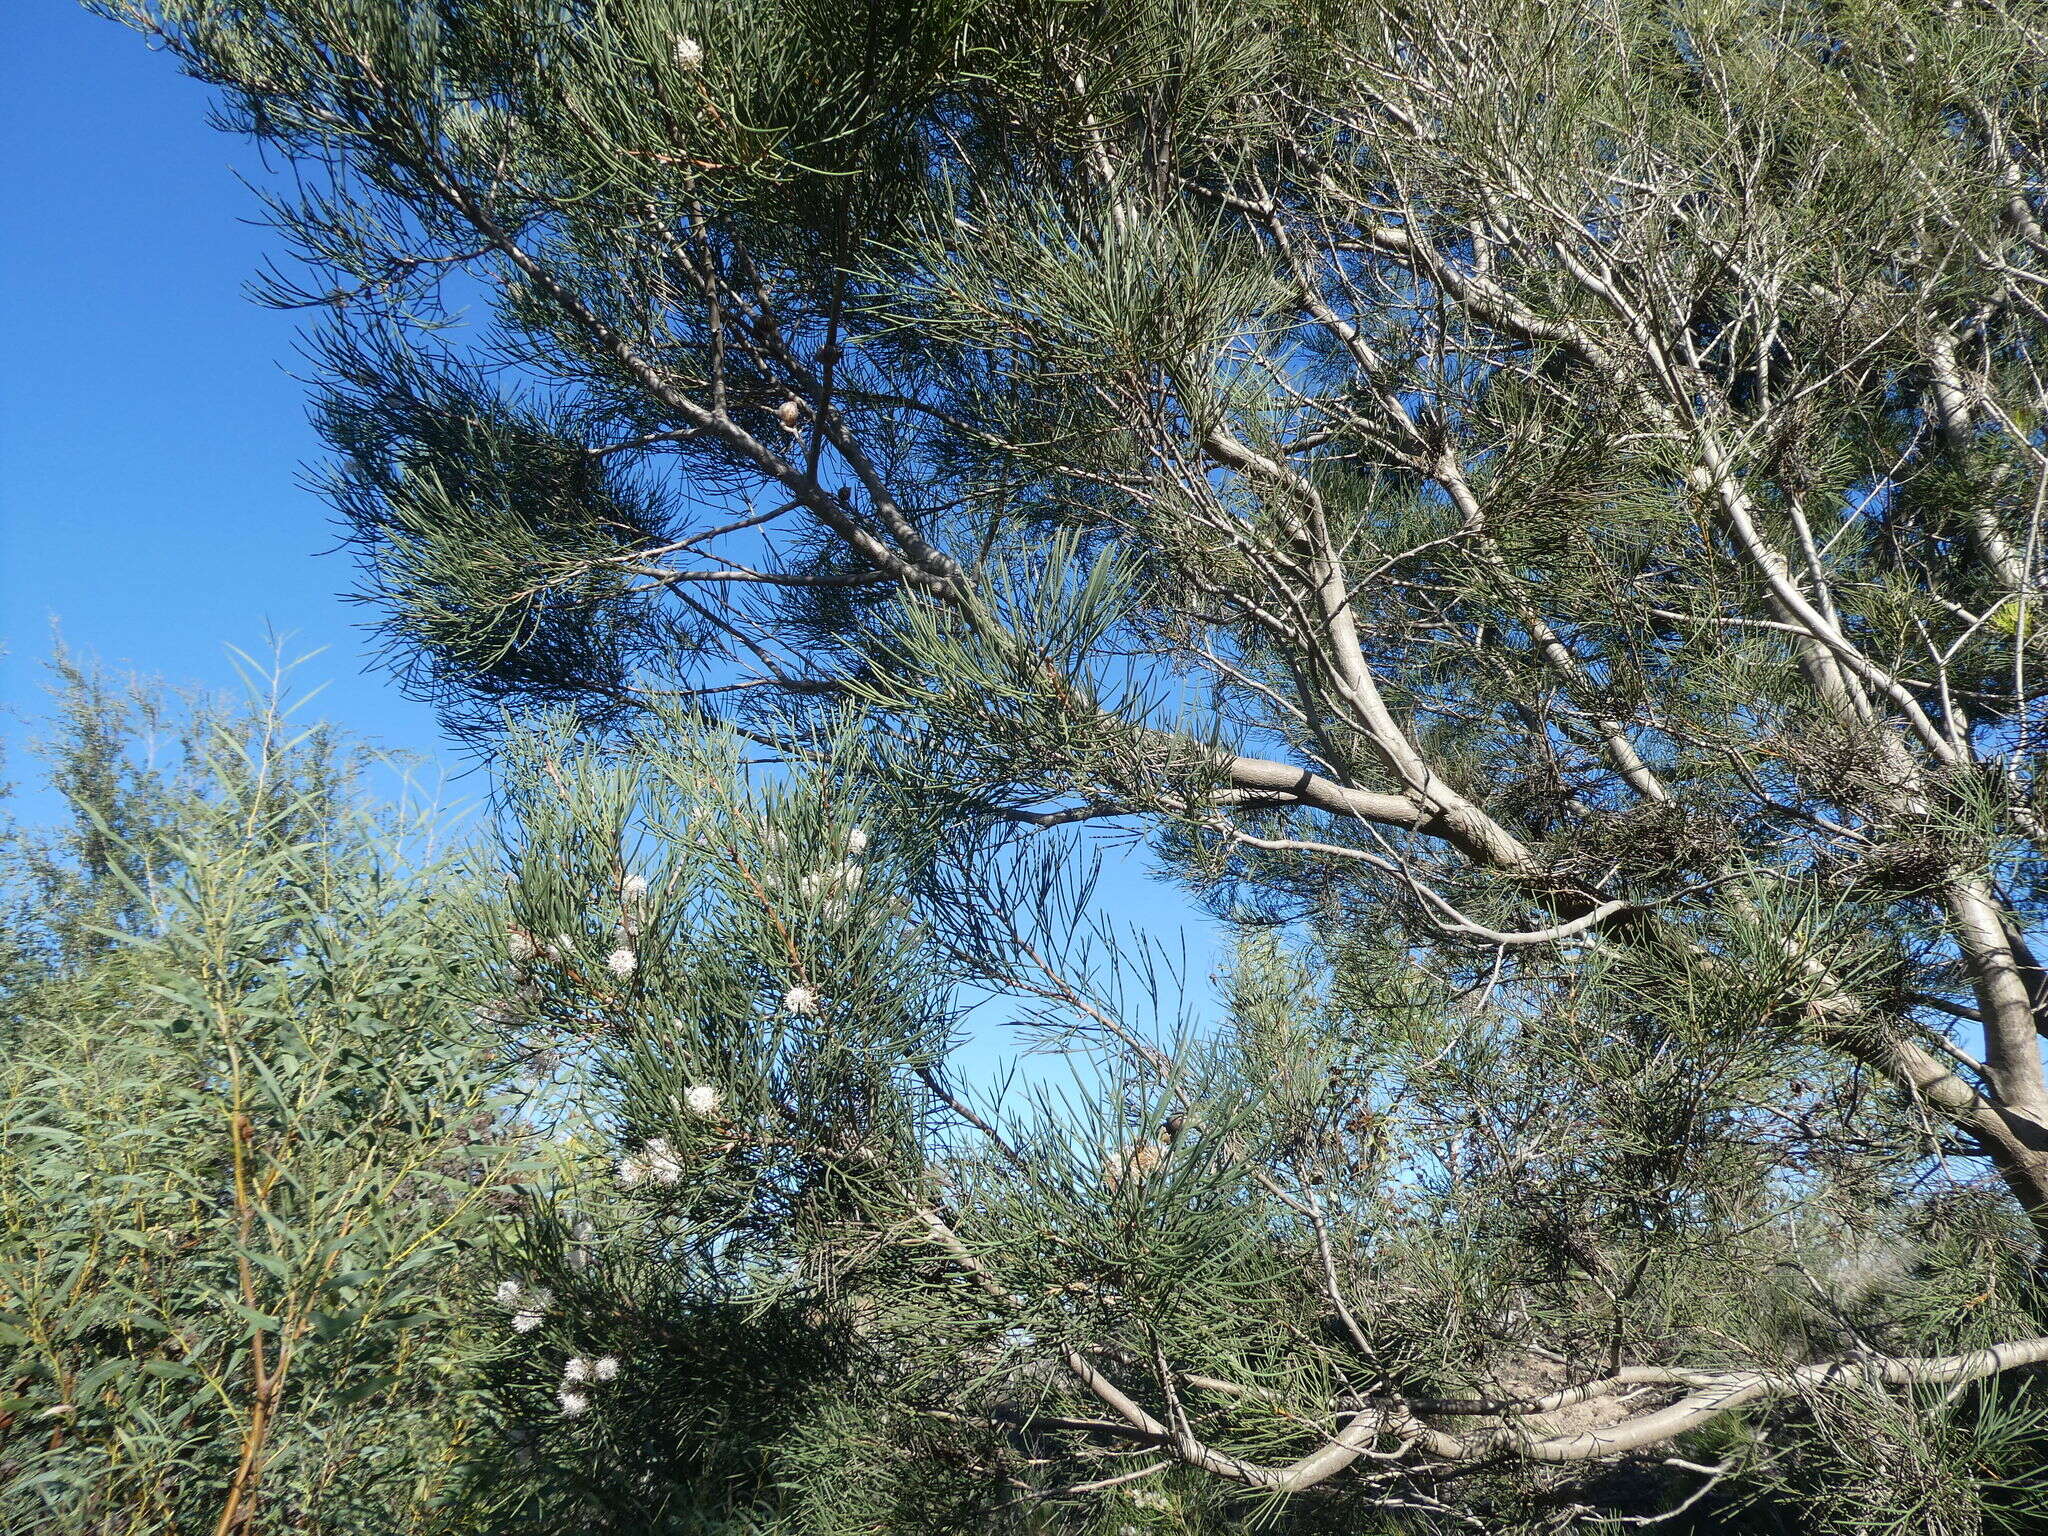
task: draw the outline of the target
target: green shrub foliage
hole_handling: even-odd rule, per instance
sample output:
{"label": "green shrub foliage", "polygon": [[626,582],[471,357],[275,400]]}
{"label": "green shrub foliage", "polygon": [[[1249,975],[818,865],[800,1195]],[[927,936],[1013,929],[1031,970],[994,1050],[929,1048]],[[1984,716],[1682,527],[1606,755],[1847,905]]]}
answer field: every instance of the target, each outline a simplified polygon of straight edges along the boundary
{"label": "green shrub foliage", "polygon": [[70,831],[15,837],[12,896],[28,919],[7,982],[0,1120],[0,1524],[19,1533],[386,1532],[439,1528],[483,1428],[468,1373],[492,1340],[479,1334],[469,1251],[510,1218],[503,1202],[515,1155],[488,1036],[464,996],[471,875],[428,816],[366,799],[367,758],[327,727],[295,725],[274,695],[248,707],[158,698],[64,663],[49,768],[70,809]]}

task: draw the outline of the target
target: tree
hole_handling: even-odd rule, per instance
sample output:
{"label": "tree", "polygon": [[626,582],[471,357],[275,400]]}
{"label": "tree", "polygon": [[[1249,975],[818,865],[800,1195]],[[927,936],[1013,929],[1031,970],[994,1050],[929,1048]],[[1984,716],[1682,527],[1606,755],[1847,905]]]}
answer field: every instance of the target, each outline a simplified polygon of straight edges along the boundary
{"label": "tree", "polygon": [[[309,187],[276,210],[312,278],[273,284],[273,299],[328,307],[320,422],[400,667],[480,736],[534,705],[563,708],[659,778],[723,730],[874,797],[938,977],[1023,987],[1105,1038],[1114,1169],[1091,1186],[1161,1222],[1076,1294],[1151,1297],[1135,1314],[1003,1316],[1058,1235],[1053,1129],[1019,1147],[900,1038],[890,1084],[987,1139],[972,1199],[920,1200],[908,1172],[866,1181],[868,1230],[917,1234],[985,1313],[979,1339],[1030,1337],[1046,1388],[927,1410],[1020,1429],[1046,1465],[1138,1443],[1176,1483],[1429,1507],[1473,1465],[1598,1461],[1704,1427],[1747,1402],[1980,1380],[2048,1355],[2022,1274],[2048,1225],[2041,741],[2043,130],[2039,18],[2003,4],[1182,4],[715,5],[148,0],[111,7],[224,90],[231,121],[293,157]],[[1134,1032],[1042,944],[1076,906],[1045,827],[1129,823],[1247,939],[1233,1024],[1205,1067]],[[1794,1344],[1758,1320],[1749,1233],[1790,1254],[1799,1216],[1895,1231],[1925,1304],[1880,1338],[1839,1317]],[[826,890],[844,859],[819,842],[765,851],[735,837],[733,869],[808,867],[814,916],[882,899]],[[1427,1238],[1405,1252],[1380,1217],[1403,1183],[1432,1192]],[[1556,1431],[1554,1406],[1656,1388],[1596,1428]],[[1426,1332],[1387,1300],[1398,1283],[1475,1322]],[[1934,1282],[1966,1272],[2011,1309],[1985,1334],[1983,1306]],[[1250,1266],[1177,1291],[1163,1277],[1224,1253]],[[473,336],[444,323],[480,297],[491,317]],[[1719,1322],[1685,1312],[1709,1270]],[[763,884],[758,932],[788,903]]]}
{"label": "tree", "polygon": [[494,1040],[464,1001],[466,872],[427,816],[369,801],[360,782],[367,758],[330,727],[293,725],[276,691],[242,707],[133,687],[59,658],[59,716],[48,765],[75,818],[71,830],[11,837],[6,898],[19,951],[0,982],[0,1173],[0,1524],[27,1533],[441,1530],[489,1424],[465,1376],[501,1342],[476,1299],[482,1249],[508,1224],[503,1198],[523,1148],[506,1123]]}

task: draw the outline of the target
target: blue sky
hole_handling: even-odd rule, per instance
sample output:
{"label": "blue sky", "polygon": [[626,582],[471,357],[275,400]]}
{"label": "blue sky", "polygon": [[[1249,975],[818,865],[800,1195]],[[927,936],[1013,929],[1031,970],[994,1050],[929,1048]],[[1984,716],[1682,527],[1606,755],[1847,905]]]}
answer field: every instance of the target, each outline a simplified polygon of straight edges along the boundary
{"label": "blue sky", "polygon": [[[353,575],[324,503],[301,485],[302,466],[319,453],[292,368],[296,318],[250,304],[242,288],[274,244],[240,175],[265,174],[255,148],[205,125],[209,93],[127,31],[60,0],[14,7],[0,59],[0,127],[11,183],[0,215],[0,599],[0,699],[33,710],[53,621],[73,648],[180,683],[235,686],[228,644],[262,651],[267,625],[293,634],[293,651],[326,650],[299,675],[327,684],[314,707],[389,746],[432,753],[460,767],[427,711],[368,668],[367,613],[341,598]],[[11,751],[6,776],[31,778]]]}

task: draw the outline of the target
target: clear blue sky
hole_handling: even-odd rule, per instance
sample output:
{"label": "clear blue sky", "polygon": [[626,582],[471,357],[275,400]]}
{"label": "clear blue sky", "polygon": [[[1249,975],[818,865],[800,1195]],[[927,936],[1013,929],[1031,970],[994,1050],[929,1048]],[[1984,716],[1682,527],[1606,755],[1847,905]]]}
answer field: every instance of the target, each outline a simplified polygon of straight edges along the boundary
{"label": "clear blue sky", "polygon": [[[300,485],[302,466],[319,455],[292,366],[297,318],[248,303],[242,286],[274,244],[237,172],[260,179],[264,168],[253,146],[205,126],[209,94],[131,33],[61,0],[12,5],[0,57],[0,127],[9,181],[0,205],[0,637],[0,699],[33,709],[54,620],[72,648],[181,683],[235,684],[225,645],[261,650],[267,625],[295,633],[294,649],[327,648],[301,675],[328,684],[315,708],[388,745],[453,757],[430,714],[368,668],[367,613],[340,598],[353,576],[324,503]],[[28,777],[11,752],[8,776]]]}

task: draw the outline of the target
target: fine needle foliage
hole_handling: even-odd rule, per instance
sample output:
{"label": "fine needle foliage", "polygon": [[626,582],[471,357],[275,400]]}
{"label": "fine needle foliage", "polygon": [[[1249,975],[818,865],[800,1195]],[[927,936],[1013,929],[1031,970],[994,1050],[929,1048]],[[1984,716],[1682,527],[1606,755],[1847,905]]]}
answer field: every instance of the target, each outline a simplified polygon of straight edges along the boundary
{"label": "fine needle foliage", "polygon": [[[1996,1190],[1929,1164],[1913,1106],[1880,1098],[1796,1021],[1729,1027],[1746,1000],[1723,970],[1692,980],[1623,957],[1582,961],[1564,977],[1461,989],[1382,938],[1321,965],[1273,929],[1246,929],[1223,985],[1225,1012],[1194,1033],[1174,1029],[1171,967],[1091,912],[1086,850],[1056,831],[1021,849],[931,812],[842,737],[798,771],[748,772],[746,743],[670,723],[647,743],[594,748],[564,719],[505,742],[509,878],[491,923],[498,1023],[557,1113],[574,1165],[503,1258],[515,1345],[492,1373],[492,1396],[521,1457],[487,1475],[512,1530],[771,1532],[1544,1530],[1669,1515],[1681,1530],[2024,1531],[2048,1512],[2040,1461],[2043,1408],[2025,1378],[1990,1379],[2038,1354],[2030,1227]],[[948,1061],[990,994],[1060,1066],[1006,1086],[964,1083]],[[1792,983],[1767,967],[1774,936],[1835,917],[1741,907],[1718,936],[1762,1001]]]}
{"label": "fine needle foliage", "polygon": [[8,897],[24,917],[0,1005],[0,1526],[27,1533],[400,1532],[440,1528],[480,1422],[464,1373],[483,1341],[463,1253],[508,1219],[502,1195],[520,1143],[507,1133],[492,1044],[463,1000],[465,867],[426,813],[371,802],[362,781],[370,759],[328,727],[293,724],[272,678],[248,705],[167,696],[61,660],[47,767],[71,814],[69,829],[11,837]]}
{"label": "fine needle foliage", "polygon": [[[628,1173],[616,1316],[642,1291],[663,1359],[721,1339],[724,1363],[584,1385],[568,1369],[614,1336],[565,1339],[527,1382],[576,1498],[535,1519],[843,1531],[971,1527],[1539,1530],[1622,1521],[1803,1521],[1813,1531],[1968,1530],[2027,1520],[2028,1371],[2048,1359],[2039,1285],[2048,1218],[2044,564],[2044,34],[2039,8],[1996,0],[1268,0],[1196,7],[1177,0],[102,0],[221,93],[223,118],[293,167],[271,210],[292,257],[266,295],[313,309],[329,479],[401,675],[506,765],[518,889],[492,926],[504,1029],[577,1073],[580,1137]],[[1083,824],[1121,828],[1235,938],[1225,1006],[1180,1022],[1167,969],[1093,912]],[[945,1072],[972,996],[1007,998],[1073,1070],[980,1104]]]}

